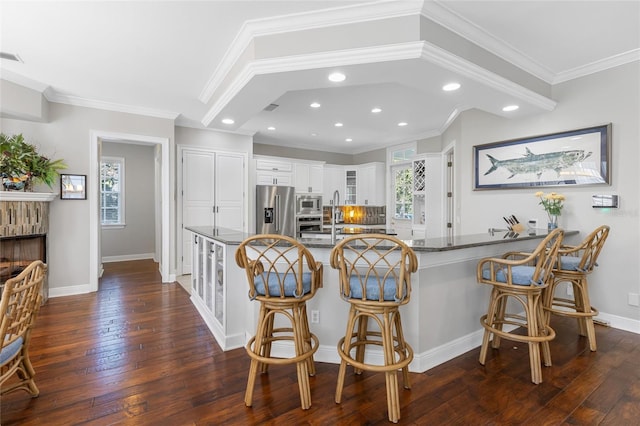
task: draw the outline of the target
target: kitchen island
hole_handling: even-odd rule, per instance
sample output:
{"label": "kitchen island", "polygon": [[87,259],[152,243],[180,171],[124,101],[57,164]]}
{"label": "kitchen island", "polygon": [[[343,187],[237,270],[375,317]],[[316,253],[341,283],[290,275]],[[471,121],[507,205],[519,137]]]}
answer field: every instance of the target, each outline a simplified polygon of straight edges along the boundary
{"label": "kitchen island", "polygon": [[[480,258],[500,255],[508,251],[532,251],[547,234],[547,230],[533,230],[526,233],[497,232],[444,238],[404,240],[415,251],[418,259],[418,271],[412,275],[412,288],[411,301],[401,308],[405,339],[412,345],[415,355],[410,367],[411,371],[422,372],[480,345],[483,331],[478,320],[486,311],[489,300],[490,287],[476,283],[476,265]],[[220,228],[194,226],[186,228],[193,233],[193,246],[191,299],[223,350],[242,347],[253,333],[257,321],[258,303],[252,303],[247,296],[248,288],[245,272],[236,265],[234,257],[237,246],[251,234]],[[299,238],[309,248],[315,259],[324,264],[324,285],[308,303],[308,311],[318,311],[319,322],[309,324],[320,341],[320,347],[315,357],[316,361],[340,363],[335,345],[344,333],[349,307],[339,296],[337,271],[330,267],[329,256],[333,245],[330,240],[318,238]],[[273,346],[274,355],[292,354],[292,347],[285,343]],[[565,231],[565,237],[570,244],[579,231]],[[383,356],[372,351],[370,357]]]}

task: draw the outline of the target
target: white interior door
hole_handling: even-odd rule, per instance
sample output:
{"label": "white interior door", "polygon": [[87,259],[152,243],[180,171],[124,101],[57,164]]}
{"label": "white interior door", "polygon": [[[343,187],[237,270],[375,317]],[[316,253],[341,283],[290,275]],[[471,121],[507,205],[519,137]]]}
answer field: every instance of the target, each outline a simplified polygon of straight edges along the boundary
{"label": "white interior door", "polygon": [[244,210],[245,188],[244,176],[245,158],[243,154],[225,153],[217,153],[215,162],[216,186],[216,221],[215,225],[240,231],[244,230]]}
{"label": "white interior door", "polygon": [[182,234],[182,274],[191,274],[191,245],[192,233],[183,228],[187,226],[214,226],[215,185],[215,153],[203,151],[192,151],[184,150],[182,158],[182,221],[183,225]]}

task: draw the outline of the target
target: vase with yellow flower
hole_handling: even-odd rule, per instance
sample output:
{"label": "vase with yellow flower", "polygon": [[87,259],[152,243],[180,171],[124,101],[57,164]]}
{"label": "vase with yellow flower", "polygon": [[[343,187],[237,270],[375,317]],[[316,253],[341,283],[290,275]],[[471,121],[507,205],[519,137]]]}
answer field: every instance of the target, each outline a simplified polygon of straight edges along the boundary
{"label": "vase with yellow flower", "polygon": [[558,227],[558,218],[561,214],[561,213],[565,199],[564,195],[553,192],[546,194],[541,191],[535,193],[536,197],[540,199],[540,205],[542,205],[548,216],[548,230],[550,231]]}

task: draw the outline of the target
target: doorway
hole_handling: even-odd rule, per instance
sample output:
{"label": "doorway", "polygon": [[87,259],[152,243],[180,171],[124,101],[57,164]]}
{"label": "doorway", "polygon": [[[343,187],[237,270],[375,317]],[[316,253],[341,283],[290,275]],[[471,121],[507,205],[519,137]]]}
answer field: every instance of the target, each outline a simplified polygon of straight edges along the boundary
{"label": "doorway", "polygon": [[[160,261],[160,271],[162,278],[162,282],[175,282],[175,274],[170,274],[170,175],[169,138],[91,130],[90,135],[90,171],[88,179],[93,188],[99,188],[100,174],[101,141],[144,144],[156,146],[155,152],[156,162],[160,164],[159,171],[156,171],[156,191],[161,196],[155,198],[156,214],[162,226],[156,228],[156,255]],[[89,291],[97,291],[102,267],[100,252],[100,227],[101,229],[99,191],[88,191],[88,196],[90,216],[90,230],[89,234],[90,250],[89,257],[90,261],[89,270]],[[158,251],[158,241],[160,241],[160,246]]]}

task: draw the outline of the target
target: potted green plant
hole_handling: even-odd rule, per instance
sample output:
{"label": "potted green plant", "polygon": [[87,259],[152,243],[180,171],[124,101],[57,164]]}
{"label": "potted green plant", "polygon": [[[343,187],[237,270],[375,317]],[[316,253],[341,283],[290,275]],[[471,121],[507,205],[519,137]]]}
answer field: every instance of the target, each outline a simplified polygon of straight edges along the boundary
{"label": "potted green plant", "polygon": [[67,168],[62,159],[52,160],[38,153],[35,146],[25,141],[22,134],[9,136],[0,133],[0,175],[2,179],[2,187],[6,190],[15,190],[32,191],[35,184],[41,182],[46,184],[52,189],[60,170]]}

